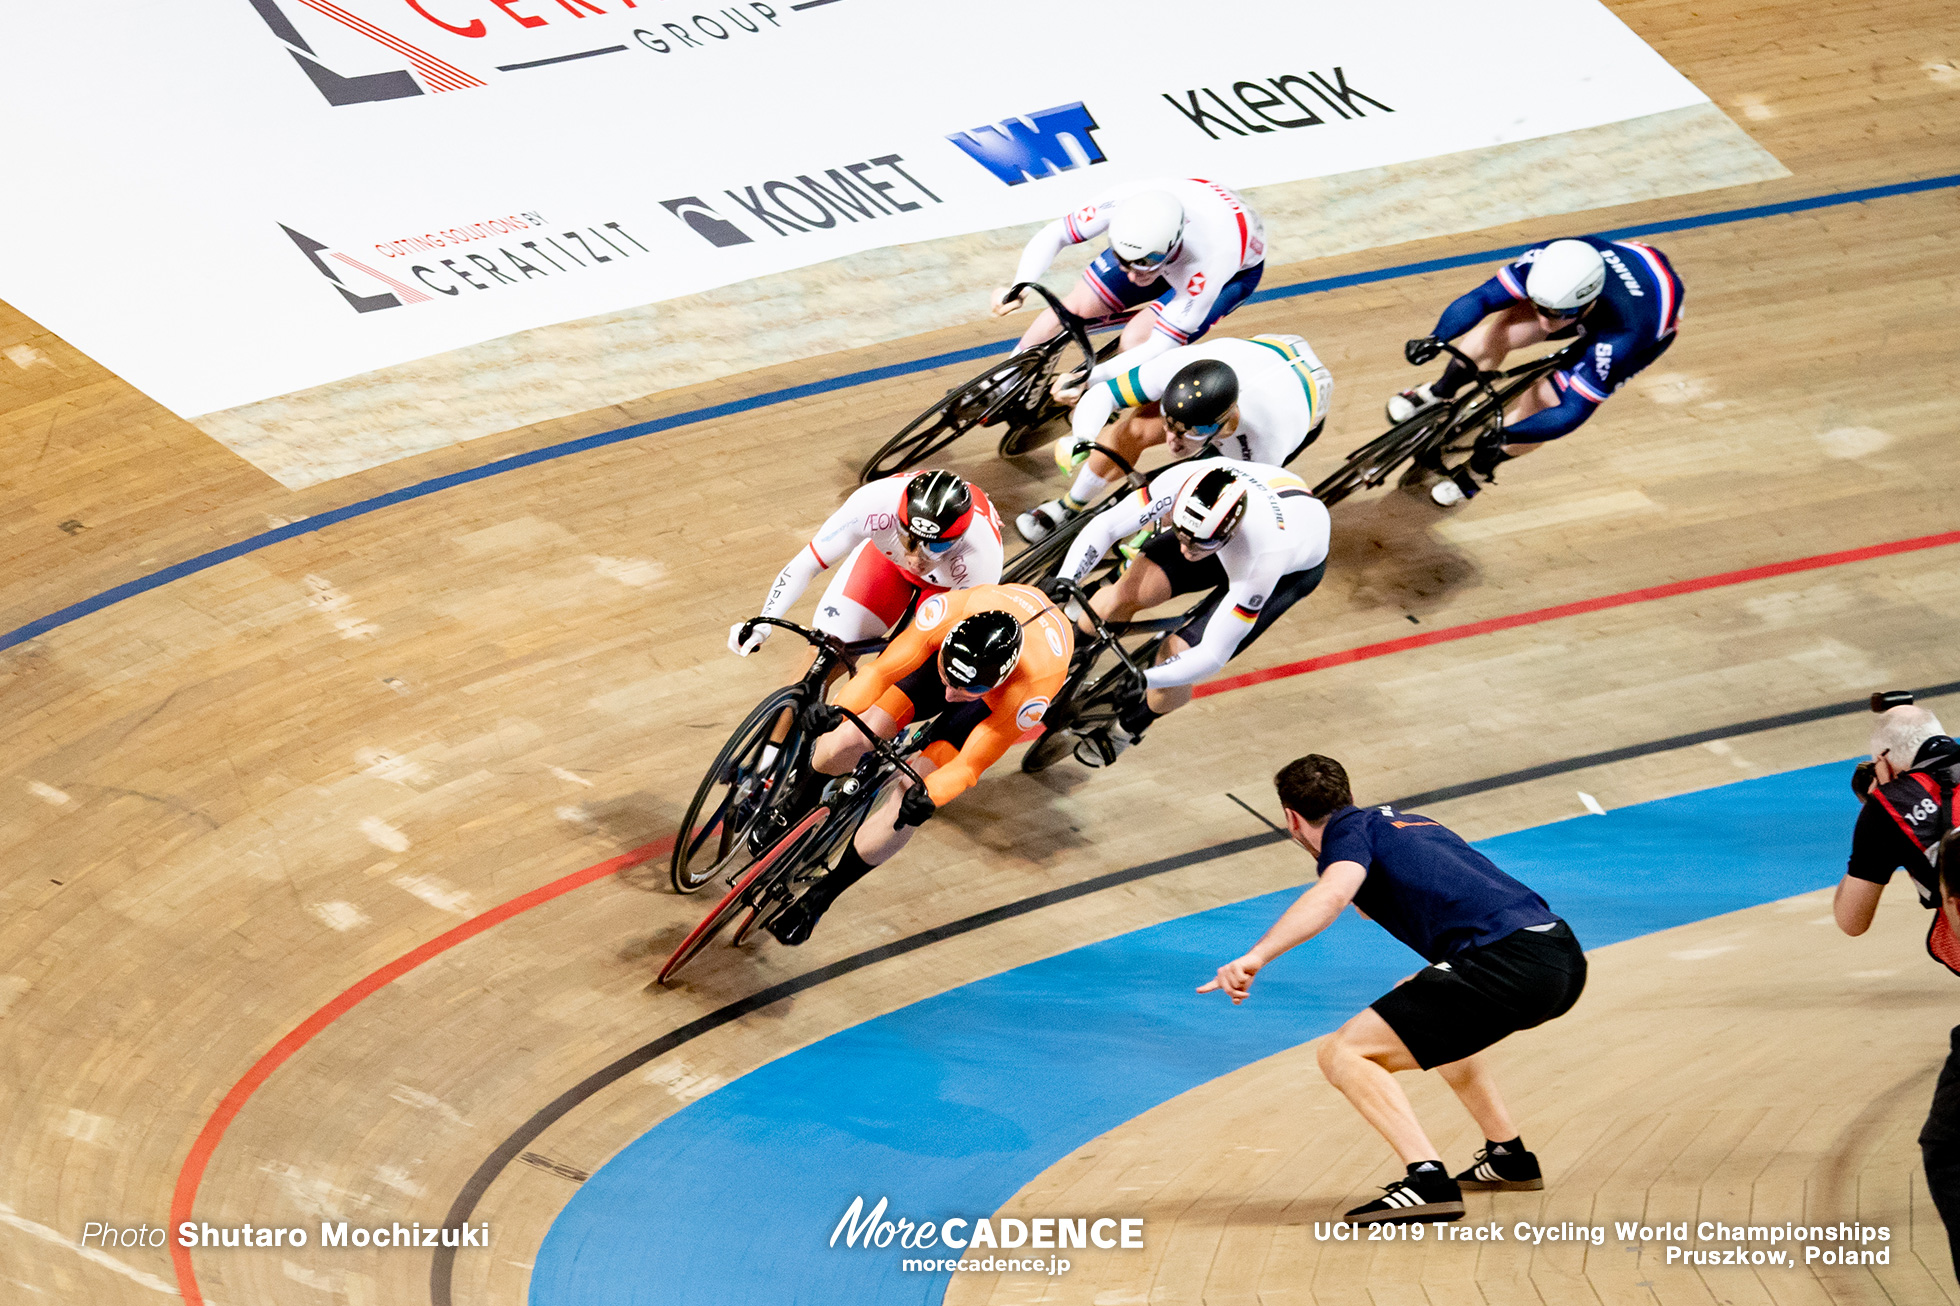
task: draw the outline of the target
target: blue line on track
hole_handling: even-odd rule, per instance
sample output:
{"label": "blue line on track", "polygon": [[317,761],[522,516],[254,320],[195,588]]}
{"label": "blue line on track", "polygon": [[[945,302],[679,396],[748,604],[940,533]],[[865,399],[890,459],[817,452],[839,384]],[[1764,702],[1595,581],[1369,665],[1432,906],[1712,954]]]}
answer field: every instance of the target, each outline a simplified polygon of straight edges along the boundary
{"label": "blue line on track", "polygon": [[[546,447],[372,497],[264,532],[129,581],[0,635],[0,651],[10,648],[122,601],[275,544],[355,518],[479,480],[644,436],[880,381],[907,376],[1004,352],[1015,342],[1004,340],[905,362],[868,369],[693,410]],[[1960,186],[1960,174],[1950,175],[1637,225],[1599,233],[1610,238],[1634,237],[1744,221]],[[1529,246],[1514,246],[1300,283],[1258,292],[1249,301],[1264,302],[1495,261],[1515,255]]]}
{"label": "blue line on track", "polygon": [[[530,1284],[530,1306],[715,1306],[736,1301],[868,1306],[940,1302],[949,1275],[902,1271],[900,1258],[928,1253],[829,1246],[831,1231],[856,1195],[915,1221],[988,1216],[1060,1158],[1174,1096],[1332,1030],[1420,962],[1378,927],[1346,914],[1331,930],[1266,970],[1245,1007],[1191,991],[1221,961],[1244,951],[1297,893],[1297,888],[1179,918],[972,982],[840,1032],[760,1067],[655,1125],[587,1180],[559,1213],[538,1253]],[[1551,824],[1479,843],[1497,863],[1540,891],[1590,949],[1829,886],[1838,878],[1856,809],[1842,791],[1848,763],[1834,763]],[[1127,1215],[1108,1194],[1056,1201],[1042,1216]],[[1350,1115],[1330,1146],[1346,1146],[1367,1127]],[[1813,928],[1798,916],[1774,916],[1775,927],[1806,937]],[[1693,968],[1680,967],[1681,1000],[1697,1000]],[[1330,1219],[1347,1193],[1314,1193]],[[1738,995],[1773,1018],[1775,996]],[[1561,1072],[1577,1085],[1588,1071],[1578,1062]],[[1397,1168],[1383,1145],[1382,1175]],[[1558,1039],[1556,1024],[1534,1039]]]}

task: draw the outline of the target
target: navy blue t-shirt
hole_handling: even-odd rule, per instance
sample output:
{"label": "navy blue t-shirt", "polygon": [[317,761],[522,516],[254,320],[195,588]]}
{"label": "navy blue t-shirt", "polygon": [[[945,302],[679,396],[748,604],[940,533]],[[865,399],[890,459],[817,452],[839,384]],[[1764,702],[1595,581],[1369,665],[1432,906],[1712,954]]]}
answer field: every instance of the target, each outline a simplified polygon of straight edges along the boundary
{"label": "navy blue t-shirt", "polygon": [[1352,861],[1367,868],[1367,876],[1353,901],[1365,914],[1432,963],[1500,939],[1521,928],[1548,924],[1556,918],[1544,900],[1442,825],[1424,816],[1397,812],[1386,806],[1363,808],[1347,806],[1332,813],[1324,830],[1318,864],[1320,871],[1337,862]]}

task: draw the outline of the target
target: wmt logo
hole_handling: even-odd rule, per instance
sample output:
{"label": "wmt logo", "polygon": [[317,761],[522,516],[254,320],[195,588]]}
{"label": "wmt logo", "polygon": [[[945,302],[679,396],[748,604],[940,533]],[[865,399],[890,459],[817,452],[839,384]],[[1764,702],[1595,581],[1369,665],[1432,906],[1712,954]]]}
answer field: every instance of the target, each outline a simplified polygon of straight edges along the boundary
{"label": "wmt logo", "polygon": [[1081,101],[951,134],[947,139],[1008,186],[1107,161],[1105,155],[1091,134],[1099,126]]}

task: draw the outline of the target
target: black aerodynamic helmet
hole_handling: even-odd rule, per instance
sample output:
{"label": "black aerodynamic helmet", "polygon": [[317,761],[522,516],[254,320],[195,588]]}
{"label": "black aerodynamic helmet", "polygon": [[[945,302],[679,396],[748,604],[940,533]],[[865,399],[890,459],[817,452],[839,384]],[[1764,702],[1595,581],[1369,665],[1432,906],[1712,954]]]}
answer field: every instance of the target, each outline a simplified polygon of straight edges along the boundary
{"label": "black aerodynamic helmet", "polygon": [[1018,662],[1023,646],[1021,625],[1009,613],[995,610],[972,614],[958,622],[942,643],[939,658],[941,670],[947,682],[955,688],[970,692],[985,692],[998,686],[1011,674]]}
{"label": "black aerodynamic helmet", "polygon": [[1160,400],[1162,413],[1187,430],[1215,426],[1238,400],[1239,386],[1235,371],[1225,362],[1204,358],[1187,365],[1176,373]]}
{"label": "black aerodynamic helmet", "polygon": [[941,552],[965,532],[972,521],[974,503],[971,485],[955,474],[944,469],[919,472],[907,483],[901,530],[911,541],[932,552]]}

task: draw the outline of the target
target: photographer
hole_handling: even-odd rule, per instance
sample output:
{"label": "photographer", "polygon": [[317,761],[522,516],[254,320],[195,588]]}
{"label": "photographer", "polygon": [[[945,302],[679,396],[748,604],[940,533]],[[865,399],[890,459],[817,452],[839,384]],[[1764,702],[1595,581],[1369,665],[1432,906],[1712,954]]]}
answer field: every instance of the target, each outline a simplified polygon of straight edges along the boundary
{"label": "photographer", "polygon": [[[1852,783],[1863,803],[1854,831],[1848,868],[1835,893],[1832,914],[1846,935],[1861,936],[1871,925],[1881,893],[1896,869],[1905,868],[1922,905],[1934,911],[1926,942],[1928,954],[1960,974],[1960,901],[1956,901],[1954,880],[1960,880],[1960,831],[1954,830],[1954,798],[1960,782],[1960,744],[1946,734],[1933,712],[1912,704],[1909,693],[1874,694],[1871,707],[1881,714],[1870,739],[1871,761],[1858,765]],[[1960,1275],[1960,1026],[1951,1035],[1951,1051],[1939,1076],[1929,1115],[1919,1137],[1928,1189],[1948,1231],[1950,1252]]]}
{"label": "photographer", "polygon": [[1905,868],[1923,907],[1937,908],[1939,897],[1933,860],[1941,838],[1953,825],[1954,790],[1960,783],[1960,743],[1947,736],[1933,712],[1911,704],[1909,695],[1894,693],[1874,696],[1875,709],[1888,702],[1871,734],[1871,762],[1859,765],[1852,783],[1864,803],[1855,827],[1847,872],[1834,894],[1833,911],[1837,924],[1847,935],[1860,936],[1870,927],[1881,893],[1896,869]]}

